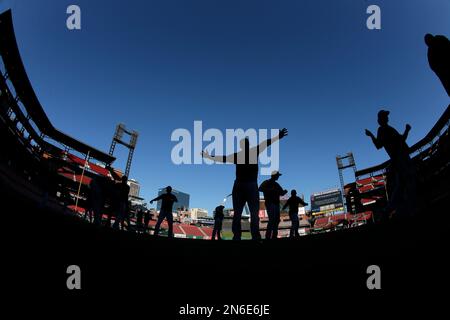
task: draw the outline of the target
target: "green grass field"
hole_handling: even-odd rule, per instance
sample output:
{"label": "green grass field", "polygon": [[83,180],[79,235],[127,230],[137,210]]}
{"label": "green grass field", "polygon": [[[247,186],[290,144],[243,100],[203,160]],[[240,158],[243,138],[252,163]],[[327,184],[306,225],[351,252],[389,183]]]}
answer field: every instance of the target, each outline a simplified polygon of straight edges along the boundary
{"label": "green grass field", "polygon": [[[230,231],[222,231],[222,238],[225,240],[231,240],[233,237],[233,233]],[[243,232],[241,238],[241,239],[246,240],[247,240],[251,239],[251,235],[250,232]]]}

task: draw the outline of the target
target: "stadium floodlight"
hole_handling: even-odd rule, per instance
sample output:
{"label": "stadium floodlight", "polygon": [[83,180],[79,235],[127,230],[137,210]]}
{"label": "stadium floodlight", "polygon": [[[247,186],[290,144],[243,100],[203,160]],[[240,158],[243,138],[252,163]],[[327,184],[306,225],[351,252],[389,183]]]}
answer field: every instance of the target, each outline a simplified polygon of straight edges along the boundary
{"label": "stadium floodlight", "polygon": [[356,166],[353,154],[352,152],[348,152],[343,156],[337,155],[336,157],[336,161],[339,174],[340,182],[341,186],[342,198],[343,203],[346,203],[346,200],[344,196],[345,192],[344,187],[345,186],[344,182],[343,171],[349,168],[353,169],[353,171],[356,180]]}
{"label": "stadium floodlight", "polygon": [[[137,131],[132,130],[132,131],[128,130],[124,124],[119,123],[116,128],[112,141],[109,154],[112,156],[114,154],[115,148],[117,143],[122,145],[129,149],[129,153],[126,166],[125,173],[126,176],[129,176],[132,160],[134,152],[137,142],[139,135]],[[131,137],[128,142],[123,139],[125,134]]]}

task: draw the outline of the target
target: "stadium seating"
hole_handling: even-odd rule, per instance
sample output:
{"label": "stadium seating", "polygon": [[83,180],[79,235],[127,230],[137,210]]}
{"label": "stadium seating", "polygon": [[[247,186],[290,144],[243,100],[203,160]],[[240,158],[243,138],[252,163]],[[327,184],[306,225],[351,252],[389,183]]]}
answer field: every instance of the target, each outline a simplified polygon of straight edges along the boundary
{"label": "stadium seating", "polygon": [[332,221],[337,221],[346,220],[348,215],[347,213],[343,213],[341,214],[336,214],[331,216],[330,219]]}
{"label": "stadium seating", "polygon": [[350,215],[350,221],[357,221],[361,222],[364,221],[364,222],[368,221],[372,218],[373,214],[371,211],[365,211],[367,212],[359,213],[354,215]]}
{"label": "stadium seating", "polygon": [[82,176],[81,174],[77,174],[73,172],[71,172],[67,170],[62,169],[58,169],[58,174],[69,179],[78,184],[81,182],[83,185],[88,186],[90,183],[92,179],[86,176]]}
{"label": "stadium seating", "polygon": [[[100,175],[105,177],[109,176],[109,171],[106,169],[98,165],[94,164],[90,162],[87,162],[86,168]],[[67,162],[72,162],[79,165],[81,168],[85,166],[86,160],[69,153],[67,155]]]}
{"label": "stadium seating", "polygon": [[[31,85],[22,62],[15,38],[12,21],[11,10],[0,15],[0,120],[3,136],[6,140],[2,146],[4,150],[11,150],[3,161],[12,165],[18,173],[22,174],[31,181],[41,186],[44,190],[51,191],[51,195],[62,194],[77,194],[73,191],[79,188],[73,182],[82,182],[81,194],[86,196],[86,187],[94,175],[107,176],[110,172],[101,166],[89,162],[83,179],[81,179],[81,172],[86,161],[81,157],[76,156],[73,152],[77,152],[83,155],[89,154],[92,159],[96,159],[106,164],[111,164],[114,158],[67,135],[55,128],[47,117]],[[64,151],[54,144],[64,145]],[[62,172],[55,169],[69,169]]]}
{"label": "stadium seating", "polygon": [[376,175],[374,176],[369,176],[371,177],[356,180],[356,184],[359,192],[361,193],[365,193],[380,188],[384,188],[385,186],[385,177],[382,175]]}
{"label": "stadium seating", "polygon": [[373,214],[370,210],[365,212],[356,214],[344,213],[323,217],[316,218],[313,228],[309,228],[312,233],[316,233],[326,231],[334,230],[338,228],[346,227],[358,224],[365,224],[373,218]]}
{"label": "stadium seating", "polygon": [[208,238],[211,238],[212,236],[213,228],[209,227],[203,227],[201,228],[203,232],[204,233],[205,233]]}
{"label": "stadium seating", "polygon": [[206,236],[206,234],[202,232],[200,228],[199,227],[185,224],[181,225],[180,226],[186,235],[191,237],[202,238]]}
{"label": "stadium seating", "polygon": [[184,229],[181,229],[179,224],[174,224],[173,226],[173,230],[174,234],[186,235],[186,233],[182,230]]}
{"label": "stadium seating", "polygon": [[330,224],[330,218],[328,217],[322,217],[315,220],[314,227],[315,229],[324,228]]}

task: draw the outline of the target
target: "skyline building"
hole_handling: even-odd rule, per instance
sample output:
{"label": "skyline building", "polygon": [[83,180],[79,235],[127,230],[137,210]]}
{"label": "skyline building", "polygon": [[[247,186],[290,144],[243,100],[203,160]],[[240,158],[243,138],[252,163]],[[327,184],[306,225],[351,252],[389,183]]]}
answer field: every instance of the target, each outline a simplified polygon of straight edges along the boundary
{"label": "skyline building", "polygon": [[[172,193],[177,197],[178,201],[178,202],[174,203],[173,207],[173,211],[177,211],[180,210],[184,211],[189,210],[189,207],[190,195],[181,191],[174,189],[173,188]],[[162,195],[162,194],[166,193],[166,187],[158,189],[158,196]],[[157,201],[157,211],[160,211],[161,205],[161,201]]]}

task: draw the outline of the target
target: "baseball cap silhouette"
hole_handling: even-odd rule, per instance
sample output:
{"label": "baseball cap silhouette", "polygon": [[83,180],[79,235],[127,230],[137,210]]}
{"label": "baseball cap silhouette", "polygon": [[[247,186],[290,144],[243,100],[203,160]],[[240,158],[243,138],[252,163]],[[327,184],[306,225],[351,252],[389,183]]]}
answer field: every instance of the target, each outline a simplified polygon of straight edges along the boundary
{"label": "baseball cap silhouette", "polygon": [[389,111],[385,110],[380,110],[378,113],[378,117],[388,116],[390,113]]}
{"label": "baseball cap silhouette", "polygon": [[272,171],[271,176],[281,176],[282,174],[278,171]]}

